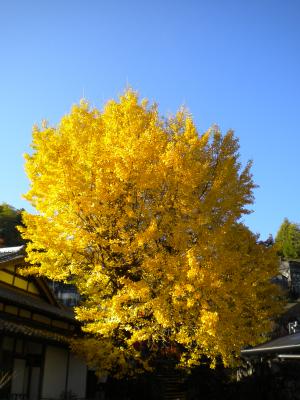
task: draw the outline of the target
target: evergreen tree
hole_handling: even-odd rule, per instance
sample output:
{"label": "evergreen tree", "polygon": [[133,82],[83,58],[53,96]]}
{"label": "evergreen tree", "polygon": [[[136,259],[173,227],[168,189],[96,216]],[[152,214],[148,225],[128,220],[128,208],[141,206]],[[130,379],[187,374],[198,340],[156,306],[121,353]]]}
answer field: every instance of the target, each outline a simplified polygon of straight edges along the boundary
{"label": "evergreen tree", "polygon": [[267,248],[272,247],[274,244],[274,240],[272,234],[269,234],[268,238],[267,239],[263,241],[261,241],[257,242],[261,245],[265,246]]}
{"label": "evergreen tree", "polygon": [[21,214],[23,210],[19,210],[8,204],[2,203],[0,206],[0,245],[8,247],[11,246],[18,246],[25,243],[23,239],[22,239],[20,234],[16,227],[22,224],[22,218]]}
{"label": "evergreen tree", "polygon": [[278,250],[278,254],[282,257],[286,259],[295,259],[300,258],[300,228],[299,224],[290,222],[287,218],[285,218],[278,231],[276,238],[276,242]]}

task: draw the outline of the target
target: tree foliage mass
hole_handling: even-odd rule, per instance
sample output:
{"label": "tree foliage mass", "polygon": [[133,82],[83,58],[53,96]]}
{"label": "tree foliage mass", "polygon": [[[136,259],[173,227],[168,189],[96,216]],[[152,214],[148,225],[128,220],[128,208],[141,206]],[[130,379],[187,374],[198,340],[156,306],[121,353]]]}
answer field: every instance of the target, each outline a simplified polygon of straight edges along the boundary
{"label": "tree foliage mass", "polygon": [[139,100],[135,91],[129,90],[116,101],[109,101],[103,111],[93,109],[85,102],[73,107],[71,113],[63,118],[57,127],[44,126],[33,130],[32,154],[26,157],[26,169],[32,185],[26,197],[37,210],[37,215],[25,214],[24,237],[30,240],[27,249],[31,266],[26,272],[46,276],[51,279],[74,282],[85,300],[76,310],[76,316],[83,324],[86,337],[77,343],[77,349],[84,353],[89,363],[101,373],[113,372],[117,374],[147,368],[158,358],[170,356],[181,366],[189,368],[209,359],[212,366],[220,358],[226,366],[234,361],[242,346],[257,343],[271,327],[270,317],[279,310],[273,299],[277,292],[268,279],[275,274],[276,264],[273,250],[257,244],[257,239],[239,220],[253,200],[253,184],[249,163],[242,169],[238,159],[238,141],[231,130],[224,135],[215,127],[203,134],[198,133],[191,116],[184,110],[167,119],[160,117],[157,106]]}
{"label": "tree foliage mass", "polygon": [[0,206],[0,246],[2,245],[7,247],[14,246],[18,246],[24,244],[24,240],[22,238],[19,231],[16,227],[22,224],[22,217],[21,215],[23,210],[17,210],[12,206],[6,203],[2,203]]}
{"label": "tree foliage mass", "polygon": [[300,228],[299,224],[294,223],[290,222],[286,217],[280,227],[276,236],[276,243],[279,255],[285,259],[300,259]]}

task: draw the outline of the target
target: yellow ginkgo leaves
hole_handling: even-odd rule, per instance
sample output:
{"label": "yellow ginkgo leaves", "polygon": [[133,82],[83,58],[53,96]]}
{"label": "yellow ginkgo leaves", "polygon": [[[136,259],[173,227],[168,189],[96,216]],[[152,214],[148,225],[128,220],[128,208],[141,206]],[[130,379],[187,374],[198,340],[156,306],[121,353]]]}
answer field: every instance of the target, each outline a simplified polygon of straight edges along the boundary
{"label": "yellow ginkgo leaves", "polygon": [[276,262],[272,251],[257,244],[256,238],[239,220],[253,200],[252,193],[254,187],[248,165],[242,170],[238,160],[238,142],[231,131],[223,136],[216,127],[202,135],[198,133],[190,115],[182,110],[169,120],[161,118],[156,107],[140,101],[136,93],[128,89],[118,102],[109,101],[103,111],[92,109],[84,102],[73,108],[70,114],[64,117],[56,128],[34,128],[31,155],[26,156],[26,169],[32,185],[26,197],[38,211],[33,216],[25,212],[23,236],[30,241],[27,248],[30,265],[27,271],[67,282],[71,278],[85,299],[76,311],[77,318],[82,321],[86,336],[76,348],[85,354],[88,362],[102,373],[111,371],[119,373],[147,368],[165,354],[170,354],[178,364],[184,367],[191,367],[208,357],[213,365],[218,357],[226,364],[233,362],[240,348],[245,345],[256,343],[270,328],[270,317],[278,311],[275,288],[270,284],[269,278],[275,274]]}

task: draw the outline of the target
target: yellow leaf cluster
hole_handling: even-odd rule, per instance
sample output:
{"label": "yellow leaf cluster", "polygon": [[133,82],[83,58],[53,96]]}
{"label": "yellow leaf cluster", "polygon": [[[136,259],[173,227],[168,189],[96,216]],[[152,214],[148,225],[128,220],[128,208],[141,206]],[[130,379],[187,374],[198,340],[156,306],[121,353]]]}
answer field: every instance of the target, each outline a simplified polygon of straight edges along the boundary
{"label": "yellow leaf cluster", "polygon": [[37,214],[24,213],[23,237],[29,240],[27,251],[31,267],[26,271],[57,280],[74,282],[85,300],[75,311],[88,337],[75,346],[86,355],[88,362],[102,373],[126,371],[145,368],[156,358],[175,348],[172,354],[180,366],[191,367],[208,357],[212,364],[220,357],[226,365],[233,362],[241,347],[259,341],[270,328],[272,315],[278,311],[276,290],[270,283],[270,277],[275,274],[276,260],[272,251],[257,244],[256,238],[239,220],[253,200],[252,192],[254,187],[248,163],[243,170],[238,160],[238,142],[231,131],[224,135],[215,127],[202,135],[198,133],[191,117],[183,110],[167,120],[160,117],[156,106],[149,106],[146,101],[140,102],[134,90],[127,90],[118,101],[109,101],[103,111],[92,109],[85,101],[73,107],[70,113],[63,118],[57,127],[35,127],[33,131],[32,154],[26,156],[26,170],[32,185],[25,198],[37,209]]}

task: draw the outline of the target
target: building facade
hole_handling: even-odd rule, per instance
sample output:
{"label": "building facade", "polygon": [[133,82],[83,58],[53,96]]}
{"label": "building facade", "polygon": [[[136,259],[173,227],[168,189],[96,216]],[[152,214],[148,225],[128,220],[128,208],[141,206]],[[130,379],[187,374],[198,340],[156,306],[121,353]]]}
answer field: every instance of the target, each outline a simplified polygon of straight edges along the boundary
{"label": "building facade", "polygon": [[18,269],[24,265],[24,250],[22,246],[13,248],[0,248],[0,372],[9,374],[11,378],[7,384],[0,390],[0,399],[29,400],[51,399],[86,398],[87,367],[84,362],[69,351],[69,339],[80,331],[80,326],[74,318],[72,310],[65,307],[59,302],[45,281],[40,278],[22,276]]}

